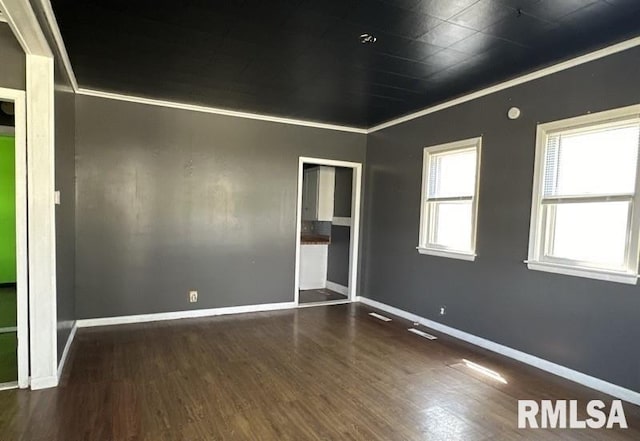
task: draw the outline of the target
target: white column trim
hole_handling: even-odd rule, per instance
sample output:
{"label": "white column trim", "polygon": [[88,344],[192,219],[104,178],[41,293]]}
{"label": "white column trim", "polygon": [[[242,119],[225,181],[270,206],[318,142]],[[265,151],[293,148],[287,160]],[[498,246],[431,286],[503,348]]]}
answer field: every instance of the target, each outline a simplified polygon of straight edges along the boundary
{"label": "white column trim", "polygon": [[57,336],[56,279],[55,209],[53,199],[55,182],[54,107],[54,65],[53,54],[28,0],[0,0],[0,5],[9,25],[26,55],[26,106],[27,182],[28,235],[29,325],[31,388],[36,389],[57,385]]}
{"label": "white column trim", "polygon": [[29,278],[30,296],[29,303],[30,321],[31,375],[32,389],[51,387],[57,385],[57,336],[55,211],[53,196],[55,184],[54,119],[54,75],[52,58],[36,55],[27,55],[27,103],[28,181],[29,233]]}

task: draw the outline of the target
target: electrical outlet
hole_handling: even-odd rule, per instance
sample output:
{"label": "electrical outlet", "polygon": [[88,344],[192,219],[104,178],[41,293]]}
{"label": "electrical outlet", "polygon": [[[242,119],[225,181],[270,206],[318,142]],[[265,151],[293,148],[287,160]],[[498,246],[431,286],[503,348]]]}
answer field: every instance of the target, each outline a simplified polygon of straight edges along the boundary
{"label": "electrical outlet", "polygon": [[440,315],[442,316],[446,314],[446,306],[442,306],[441,308],[440,306]]}
{"label": "electrical outlet", "polygon": [[196,291],[190,291],[189,294],[189,299],[190,303],[194,303],[198,301],[198,292]]}

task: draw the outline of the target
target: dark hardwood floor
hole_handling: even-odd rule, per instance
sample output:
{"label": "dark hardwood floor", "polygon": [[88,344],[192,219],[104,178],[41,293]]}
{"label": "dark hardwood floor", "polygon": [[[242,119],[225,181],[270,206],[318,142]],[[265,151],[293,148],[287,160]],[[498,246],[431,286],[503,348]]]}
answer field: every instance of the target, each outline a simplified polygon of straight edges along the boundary
{"label": "dark hardwood floor", "polygon": [[[583,410],[587,400],[600,398],[610,403],[611,397],[447,337],[430,341],[406,331],[408,323],[400,320],[385,323],[369,316],[366,306],[342,305],[273,312],[79,330],[60,387],[42,392],[8,391],[0,392],[0,439],[37,441],[168,440],[367,440],[572,440],[640,440],[640,407],[624,404],[629,430],[517,430],[517,399],[578,399]],[[477,374],[459,364],[464,357],[500,373],[508,384]]]}
{"label": "dark hardwood floor", "polygon": [[310,303],[315,303],[331,301],[340,300],[347,300],[347,296],[344,295],[326,288],[321,289],[307,290],[299,290],[299,303],[303,304]]}

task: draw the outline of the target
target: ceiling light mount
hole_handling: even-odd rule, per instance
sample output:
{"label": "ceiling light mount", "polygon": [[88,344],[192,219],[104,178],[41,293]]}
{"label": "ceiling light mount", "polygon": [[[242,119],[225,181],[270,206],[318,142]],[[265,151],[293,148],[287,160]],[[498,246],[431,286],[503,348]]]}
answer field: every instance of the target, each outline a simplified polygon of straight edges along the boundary
{"label": "ceiling light mount", "polygon": [[368,33],[364,33],[359,36],[359,38],[361,43],[364,44],[372,44],[376,42],[377,40],[377,38],[373,35]]}
{"label": "ceiling light mount", "polygon": [[510,120],[517,120],[521,115],[521,110],[517,107],[511,107],[508,111],[507,115]]}

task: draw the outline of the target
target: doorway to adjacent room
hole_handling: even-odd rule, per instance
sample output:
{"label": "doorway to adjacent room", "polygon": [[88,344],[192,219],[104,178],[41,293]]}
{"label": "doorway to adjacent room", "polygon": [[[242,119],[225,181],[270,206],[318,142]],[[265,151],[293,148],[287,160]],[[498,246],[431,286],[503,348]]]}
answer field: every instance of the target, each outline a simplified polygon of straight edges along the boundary
{"label": "doorway to adjacent room", "polygon": [[361,163],[301,157],[299,164],[296,247],[295,289],[294,294],[296,303],[300,306],[343,303],[353,301],[356,294],[360,210],[361,180]]}
{"label": "doorway to adjacent room", "polygon": [[6,385],[17,384],[18,376],[17,343],[17,307],[16,238],[15,161],[15,128],[13,103],[5,101],[0,101],[0,385]]}
{"label": "doorway to adjacent room", "polygon": [[0,390],[17,387],[27,387],[29,382],[28,327],[27,247],[26,242],[27,216],[26,147],[26,139],[24,107],[24,91],[0,88]]}

